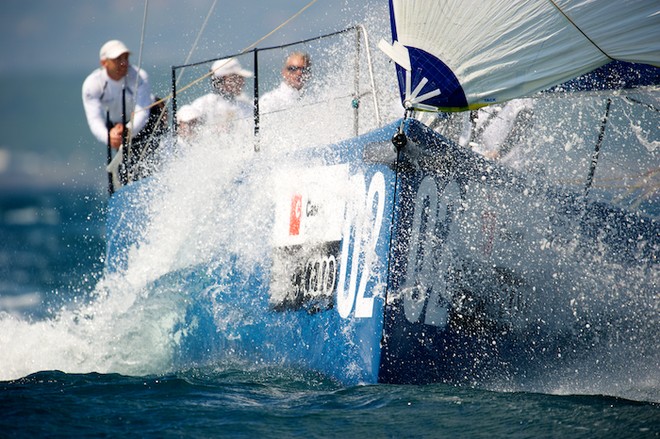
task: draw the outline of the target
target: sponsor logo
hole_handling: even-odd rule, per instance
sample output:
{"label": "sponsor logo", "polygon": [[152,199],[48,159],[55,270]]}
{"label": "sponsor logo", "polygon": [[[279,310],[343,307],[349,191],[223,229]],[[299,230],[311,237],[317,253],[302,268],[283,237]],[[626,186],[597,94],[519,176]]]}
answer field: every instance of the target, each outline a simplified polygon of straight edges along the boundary
{"label": "sponsor logo", "polygon": [[299,235],[302,216],[302,194],[297,193],[292,196],[291,203],[290,215],[289,228],[289,235],[295,236]]}
{"label": "sponsor logo", "polygon": [[312,203],[309,199],[306,204],[306,212],[305,212],[307,217],[315,216],[318,214],[319,210],[319,206]]}
{"label": "sponsor logo", "polygon": [[[335,308],[342,318],[372,318],[375,298],[380,296],[385,284],[378,279],[376,250],[382,238],[385,203],[385,178],[381,172],[376,172],[367,183],[364,175],[360,173],[351,177],[349,183],[352,187],[350,200],[347,204],[342,198],[339,203],[334,198],[324,197],[322,191],[317,191],[312,202],[309,195],[303,196],[300,191],[294,192],[290,199],[289,237],[299,235],[296,239],[287,240],[292,244],[279,245],[274,251],[271,275],[270,304],[273,309],[278,311],[306,309],[310,314]],[[328,212],[335,212],[339,207],[344,219],[338,233],[334,232],[334,216],[328,216]],[[311,236],[323,236],[325,240],[319,241],[310,239]],[[331,233],[325,233],[324,227],[331,229]],[[322,221],[325,217],[333,221]],[[326,236],[341,238],[333,239]]]}
{"label": "sponsor logo", "polygon": [[338,270],[338,260],[340,241],[321,244],[312,248],[301,246],[295,246],[283,247],[276,250],[273,269],[271,289],[270,304],[273,309],[280,311],[306,309],[310,314],[334,308],[334,298],[336,290]]}
{"label": "sponsor logo", "polygon": [[304,295],[327,295],[332,296],[335,289],[337,274],[337,263],[335,255],[322,255],[306,260],[302,273],[296,273],[294,276],[298,278],[294,281]]}

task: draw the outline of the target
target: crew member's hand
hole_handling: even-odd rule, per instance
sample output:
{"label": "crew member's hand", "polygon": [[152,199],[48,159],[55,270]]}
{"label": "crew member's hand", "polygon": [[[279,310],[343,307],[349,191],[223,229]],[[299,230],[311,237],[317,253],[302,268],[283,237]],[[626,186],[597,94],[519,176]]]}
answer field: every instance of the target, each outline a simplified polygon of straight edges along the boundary
{"label": "crew member's hand", "polygon": [[119,123],[110,129],[110,144],[113,149],[119,149],[121,146],[124,127],[123,124]]}

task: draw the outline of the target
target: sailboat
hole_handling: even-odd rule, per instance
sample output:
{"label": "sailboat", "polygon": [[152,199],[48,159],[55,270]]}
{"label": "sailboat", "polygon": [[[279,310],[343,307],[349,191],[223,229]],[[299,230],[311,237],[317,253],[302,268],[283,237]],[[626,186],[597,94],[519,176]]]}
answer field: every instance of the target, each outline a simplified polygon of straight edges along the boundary
{"label": "sailboat", "polygon": [[[181,364],[235,360],[253,364],[283,364],[317,371],[348,385],[368,383],[523,383],[558,370],[601,375],[612,356],[634,354],[658,364],[657,338],[660,237],[658,193],[657,106],[660,65],[660,13],[651,2],[501,1],[389,0],[392,40],[378,45],[394,63],[405,117],[341,141],[287,151],[276,157],[258,233],[240,238],[242,245],[218,249],[151,282],[163,282],[175,275],[176,290],[188,293],[186,311],[173,328]],[[120,274],[144,239],[151,220],[147,202],[163,182],[149,178],[124,186],[111,197],[108,209],[108,271]],[[532,120],[553,120],[552,126],[534,126],[496,159],[475,152],[483,138],[461,139],[448,128],[474,133],[479,113],[522,98],[534,100]],[[241,173],[229,184],[227,198],[250,185],[250,169],[264,169],[258,151],[241,163]],[[617,121],[633,126],[630,134],[609,126]],[[257,256],[243,248],[266,244]]]}

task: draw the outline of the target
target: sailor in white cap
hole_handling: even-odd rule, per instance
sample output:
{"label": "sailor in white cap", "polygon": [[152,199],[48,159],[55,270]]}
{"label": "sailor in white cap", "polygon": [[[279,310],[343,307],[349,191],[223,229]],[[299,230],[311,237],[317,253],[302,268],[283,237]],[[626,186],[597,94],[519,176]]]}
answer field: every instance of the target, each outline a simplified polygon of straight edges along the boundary
{"label": "sailor in white cap", "polygon": [[177,121],[178,125],[177,134],[187,140],[191,140],[197,132],[198,127],[201,121],[202,114],[197,108],[191,105],[184,105],[176,112]]}
{"label": "sailor in white cap", "polygon": [[119,151],[122,144],[126,143],[128,155],[124,158],[123,153],[114,157],[112,168],[117,170],[119,161],[127,166],[119,168],[122,183],[148,175],[153,171],[151,160],[159,146],[161,137],[167,130],[166,118],[163,105],[155,105],[147,73],[129,63],[128,58],[132,52],[120,40],[110,40],[104,44],[99,52],[100,67],[92,72],[85,80],[82,87],[82,99],[89,128],[94,136],[101,142],[108,145],[108,159],[110,163],[111,150]]}
{"label": "sailor in white cap", "polygon": [[[127,122],[127,127],[134,138],[145,126],[149,116],[149,111],[145,111],[153,102],[147,73],[143,70],[139,70],[129,63],[130,50],[120,40],[110,40],[101,47],[100,54],[100,67],[92,72],[85,80],[82,87],[82,100],[88,124],[93,135],[101,142],[105,144],[110,140],[110,146],[116,150],[121,146],[124,127],[122,122]],[[123,113],[122,96],[122,88],[126,88],[125,114]],[[110,126],[107,125],[106,115],[109,111]]]}
{"label": "sailor in white cap", "polygon": [[311,76],[311,59],[308,53],[301,52],[293,52],[287,56],[281,72],[282,80],[279,86],[275,89],[264,94],[259,100],[260,111],[264,114],[275,112],[293,107],[297,104],[304,95],[305,87]]}
{"label": "sailor in white cap", "polygon": [[236,121],[251,121],[253,114],[253,103],[243,92],[246,78],[252,77],[253,73],[241,67],[239,61],[235,58],[229,58],[216,61],[210,67],[212,92],[205,95],[193,101],[191,105],[200,111],[203,115],[204,126],[216,132],[227,132],[232,129]]}

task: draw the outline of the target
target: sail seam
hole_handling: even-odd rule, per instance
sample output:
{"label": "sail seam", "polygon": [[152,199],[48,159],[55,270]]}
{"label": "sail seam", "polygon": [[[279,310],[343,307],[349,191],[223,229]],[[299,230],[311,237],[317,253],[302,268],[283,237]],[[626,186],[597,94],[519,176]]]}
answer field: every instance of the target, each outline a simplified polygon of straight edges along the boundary
{"label": "sail seam", "polygon": [[566,19],[573,27],[577,30],[595,47],[606,57],[614,62],[614,58],[610,56],[597,44],[569,17],[556,3],[554,0],[548,0]]}

